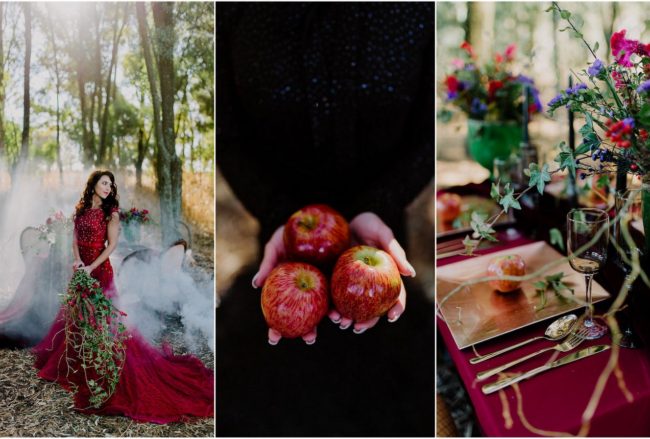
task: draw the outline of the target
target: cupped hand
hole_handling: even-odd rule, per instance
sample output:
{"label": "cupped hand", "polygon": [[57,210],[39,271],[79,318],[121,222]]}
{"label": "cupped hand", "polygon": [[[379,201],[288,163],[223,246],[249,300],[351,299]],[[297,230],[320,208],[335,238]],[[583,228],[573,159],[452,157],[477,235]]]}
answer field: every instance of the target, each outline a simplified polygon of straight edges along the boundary
{"label": "cupped hand", "polygon": [[[416,274],[414,269],[408,261],[404,250],[395,238],[391,229],[375,214],[371,212],[365,212],[356,216],[350,223],[350,229],[355,243],[372,246],[386,251],[394,260],[399,270],[402,275],[414,277]],[[335,308],[329,312],[329,318],[343,330],[354,324],[353,333],[360,334],[377,324],[379,317],[363,322],[355,322],[351,319],[341,315]],[[406,291],[402,281],[397,302],[387,312],[388,322],[395,322],[405,310],[406,302]]]}
{"label": "cupped hand", "polygon": [[[265,246],[263,258],[257,273],[253,278],[252,285],[256,289],[264,285],[264,283],[273,269],[286,258],[286,253],[283,236],[284,232],[284,226],[280,226],[274,233]],[[269,344],[274,345],[278,344],[282,336],[277,330],[269,327],[268,334],[268,340]],[[302,338],[306,344],[311,345],[315,343],[317,334],[316,326],[315,328],[307,334],[303,335]]]}

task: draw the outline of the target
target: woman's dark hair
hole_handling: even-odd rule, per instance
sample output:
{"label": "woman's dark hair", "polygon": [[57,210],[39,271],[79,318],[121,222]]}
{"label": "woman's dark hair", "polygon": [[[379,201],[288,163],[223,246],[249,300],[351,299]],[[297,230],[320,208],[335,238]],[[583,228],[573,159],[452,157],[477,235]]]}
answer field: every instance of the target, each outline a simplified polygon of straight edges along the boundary
{"label": "woman's dark hair", "polygon": [[92,198],[94,193],[94,189],[100,179],[104,176],[108,176],[111,181],[111,192],[104,200],[103,198],[101,208],[103,211],[105,217],[108,221],[114,211],[119,208],[119,197],[117,193],[117,187],[113,173],[107,170],[96,170],[89,176],[83,193],[75,209],[75,218],[80,217],[84,212],[92,207]]}

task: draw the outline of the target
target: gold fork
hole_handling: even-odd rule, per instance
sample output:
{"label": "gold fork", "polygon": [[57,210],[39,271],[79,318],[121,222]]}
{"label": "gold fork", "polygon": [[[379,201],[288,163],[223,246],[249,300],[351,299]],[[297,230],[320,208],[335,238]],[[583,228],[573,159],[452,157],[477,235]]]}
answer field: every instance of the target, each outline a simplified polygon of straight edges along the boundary
{"label": "gold fork", "polygon": [[567,352],[575,348],[583,341],[588,328],[582,327],[581,328],[569,336],[566,340],[551,347],[543,349],[497,367],[478,373],[476,378],[480,381],[492,376],[500,372],[525,361],[543,353],[554,350],[561,352]]}

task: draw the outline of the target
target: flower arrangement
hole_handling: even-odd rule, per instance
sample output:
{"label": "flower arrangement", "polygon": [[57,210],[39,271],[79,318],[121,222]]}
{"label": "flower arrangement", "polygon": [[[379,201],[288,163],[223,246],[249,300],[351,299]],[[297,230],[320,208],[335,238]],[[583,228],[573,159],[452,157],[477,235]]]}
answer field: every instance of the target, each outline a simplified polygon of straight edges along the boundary
{"label": "flower arrangement", "polygon": [[140,210],[133,206],[130,210],[120,209],[120,220],[126,224],[137,223],[143,224],[151,222],[151,218],[149,216],[149,211],[146,209],[142,209]]}
{"label": "flower arrangement", "polygon": [[47,218],[45,224],[39,226],[38,229],[40,232],[40,239],[46,240],[50,245],[54,245],[57,240],[57,235],[63,233],[67,233],[71,231],[73,227],[73,223],[71,217],[66,217],[64,213],[60,210],[55,212]]}
{"label": "flower arrangement", "polygon": [[[590,175],[617,172],[625,172],[640,176],[650,174],[650,45],[626,38],[626,29],[613,34],[610,43],[614,62],[608,66],[596,56],[597,44],[593,47],[582,39],[594,58],[589,68],[581,70],[578,75],[583,81],[561,92],[548,103],[548,113],[552,115],[558,108],[565,107],[576,113],[584,115],[586,123],[580,131],[583,136],[583,141],[575,151],[575,166],[568,163],[571,173],[577,168],[582,170],[581,179]],[[570,13],[563,9],[563,17],[570,18]]]}
{"label": "flower arrangement", "polygon": [[528,85],[528,111],[530,115],[541,111],[542,107],[539,97],[539,91],[535,88],[533,79],[521,74],[515,75],[512,71],[512,65],[515,59],[516,47],[513,43],[507,47],[503,53],[496,53],[493,60],[481,67],[477,63],[477,59],[472,46],[464,41],[460,47],[463,51],[463,59],[456,59],[452,60],[453,70],[444,80],[444,87],[446,91],[446,101],[454,105],[467,114],[470,119],[493,121],[522,121],[522,92],[524,85]]}
{"label": "flower arrangement", "polygon": [[105,296],[98,282],[83,270],[76,270],[62,299],[64,310],[66,343],[65,360],[69,372],[81,373],[90,393],[89,402],[91,406],[97,408],[112,395],[118,382],[125,358],[125,341],[127,337],[124,326],[120,320],[126,314],[116,308],[109,298]]}

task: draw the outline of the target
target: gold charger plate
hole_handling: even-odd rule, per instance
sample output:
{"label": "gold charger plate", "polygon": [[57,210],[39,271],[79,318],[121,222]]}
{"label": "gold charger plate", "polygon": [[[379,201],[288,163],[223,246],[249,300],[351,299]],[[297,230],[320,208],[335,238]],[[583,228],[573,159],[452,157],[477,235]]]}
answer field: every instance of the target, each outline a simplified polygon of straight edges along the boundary
{"label": "gold charger plate", "polygon": [[[443,303],[440,310],[459,349],[485,341],[535,323],[584,307],[572,300],[570,291],[564,291],[561,298],[553,291],[546,291],[546,304],[542,307],[542,299],[533,284],[547,276],[560,272],[566,274],[562,281],[573,289],[576,298],[585,301],[585,285],[584,276],[573,270],[567,261],[528,281],[522,282],[520,289],[514,292],[503,294],[496,291],[485,282],[464,287]],[[467,259],[437,268],[436,275],[437,280],[436,297],[439,304],[456,287],[466,281],[487,276],[487,268],[490,261],[497,256],[518,254],[526,263],[526,273],[534,273],[547,264],[564,257],[545,242],[541,241]],[[592,284],[593,303],[609,298],[609,294],[595,280]]]}

